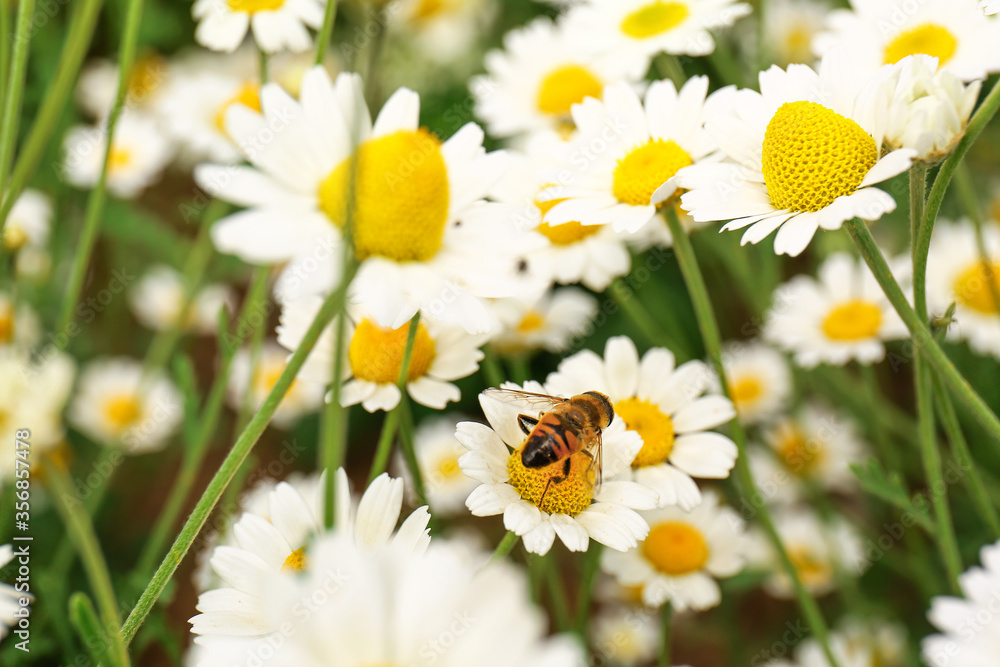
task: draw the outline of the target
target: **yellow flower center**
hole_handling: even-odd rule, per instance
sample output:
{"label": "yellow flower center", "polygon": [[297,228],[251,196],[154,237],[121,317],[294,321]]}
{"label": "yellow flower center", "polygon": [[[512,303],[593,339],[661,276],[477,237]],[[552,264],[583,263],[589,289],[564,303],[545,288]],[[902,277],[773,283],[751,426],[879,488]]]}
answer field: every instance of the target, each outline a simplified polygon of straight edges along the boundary
{"label": "yellow flower center", "polygon": [[227,0],[228,8],[234,12],[242,12],[251,14],[263,11],[274,11],[280,9],[284,4],[285,0]]}
{"label": "yellow flower center", "polygon": [[871,302],[860,300],[853,300],[836,305],[826,316],[822,324],[822,330],[825,336],[831,340],[845,342],[853,342],[872,338],[876,336],[882,324],[882,316],[880,308]]}
{"label": "yellow flower center", "polygon": [[435,467],[438,479],[443,480],[451,480],[463,474],[459,464],[457,455],[449,455],[438,460]]}
{"label": "yellow flower center", "polygon": [[775,451],[784,466],[797,475],[808,476],[824,457],[824,451],[820,440],[809,440],[797,427],[789,426],[780,433]]}
{"label": "yellow flower center", "polygon": [[[276,384],[284,370],[284,364],[278,364],[267,367],[261,364],[255,371],[252,383],[258,393],[263,394],[268,394]],[[296,389],[297,379],[292,381],[286,393],[286,397],[291,396]]]}
{"label": "yellow flower center", "polygon": [[305,545],[295,550],[287,557],[282,566],[282,571],[291,571],[300,572],[304,570],[308,564]]}
{"label": "yellow flower center", "polygon": [[542,81],[537,96],[536,103],[539,110],[546,114],[564,116],[569,115],[572,105],[581,102],[587,97],[600,98],[603,87],[602,83],[588,68],[578,65],[566,65],[551,71]]}
{"label": "yellow flower center", "polygon": [[319,187],[320,208],[337,226],[342,227],[347,219],[347,202],[350,198],[349,185],[353,181],[353,202],[351,219],[357,256],[362,260],[372,256],[382,256],[398,261],[426,261],[434,257],[441,248],[449,211],[449,181],[440,141],[424,128],[415,131],[403,130],[364,142],[359,148],[355,156],[344,161],[326,177]]}
{"label": "yellow flower center", "polygon": [[648,206],[653,193],[683,167],[690,166],[693,162],[689,154],[672,140],[654,139],[635,149],[619,160],[613,175],[613,194],[621,202],[635,206]]}
{"label": "yellow flower center", "polygon": [[856,122],[814,102],[798,101],[783,104],[775,113],[766,129],[762,154],[762,171],[771,203],[775,208],[796,211],[817,211],[831,204],[836,198],[853,193],[878,159],[878,148],[872,138]]}
{"label": "yellow flower center", "polygon": [[[553,245],[564,246],[575,244],[601,231],[602,225],[584,225],[574,220],[563,224],[553,225],[543,222],[535,230],[549,239]],[[556,199],[542,202],[535,201],[543,217],[556,205],[566,199]]]}
{"label": "yellow flower center", "polygon": [[0,345],[9,343],[13,340],[14,334],[14,327],[13,308],[0,306]]}
{"label": "yellow flower center", "polygon": [[130,394],[124,394],[109,398],[105,403],[104,408],[104,413],[105,417],[112,425],[116,430],[120,431],[125,429],[134,423],[139,419],[141,412],[141,406],[137,396]]}
{"label": "yellow flower center", "polygon": [[982,262],[978,262],[969,267],[958,276],[953,287],[957,301],[968,308],[984,314],[994,314],[998,313],[997,304],[990,286],[989,273],[992,272],[992,281],[998,294],[1000,291],[1000,262],[992,261],[988,266]]}
{"label": "yellow flower center", "polygon": [[574,454],[570,457],[570,470],[565,480],[548,484],[551,478],[562,476],[565,463],[560,461],[541,468],[525,468],[522,462],[521,455],[522,446],[511,453],[508,463],[509,482],[518,492],[523,499],[538,506],[543,511],[549,514],[566,514],[573,517],[591,505],[596,477],[596,469],[591,458],[581,452]]}
{"label": "yellow flower center", "polygon": [[893,64],[908,56],[920,54],[925,54],[939,58],[939,67],[944,66],[955,54],[958,43],[956,38],[949,30],[942,26],[929,23],[900,32],[885,48],[884,59],[885,64]]}
{"label": "yellow flower center", "polygon": [[614,405],[615,413],[623,420],[627,429],[637,432],[643,440],[643,446],[632,463],[632,467],[642,467],[663,463],[670,455],[674,443],[675,433],[671,417],[665,414],[655,404],[643,399],[634,397],[617,401]]}
{"label": "yellow flower center", "polygon": [[[382,384],[395,384],[398,380],[402,365],[410,323],[396,329],[392,329],[379,326],[368,319],[364,319],[358,324],[349,346],[348,355],[354,378]],[[436,353],[435,342],[423,324],[418,324],[407,377],[408,381],[412,381],[423,376],[428,372]]]}
{"label": "yellow flower center", "polygon": [[803,546],[797,546],[788,548],[788,555],[804,584],[808,587],[818,587],[827,584],[832,576],[832,568],[829,563],[817,557],[811,549]]}
{"label": "yellow flower center", "polygon": [[259,85],[249,82],[242,85],[237,92],[218,109],[214,118],[214,123],[216,127],[221,133],[228,134],[226,128],[226,114],[231,107],[238,104],[245,106],[257,112],[261,112],[261,105],[259,93],[260,89]]}
{"label": "yellow flower center", "polygon": [[21,226],[15,224],[13,220],[9,220],[3,230],[3,244],[9,251],[16,251],[23,247],[28,242],[29,238],[27,234]]}
{"label": "yellow flower center", "polygon": [[141,102],[150,98],[159,87],[165,77],[167,64],[165,58],[156,53],[148,53],[135,62],[129,75],[127,85],[127,94],[131,102]]}
{"label": "yellow flower center", "polygon": [[752,376],[744,376],[730,382],[730,392],[732,400],[738,411],[759,400],[764,395],[764,384],[758,377]]}
{"label": "yellow flower center", "polygon": [[811,44],[815,31],[805,23],[801,23],[788,29],[784,36],[784,59],[790,63],[805,63],[812,60]]}
{"label": "yellow flower center", "polygon": [[645,5],[627,15],[620,26],[622,32],[629,37],[636,39],[644,39],[665,33],[681,25],[688,17],[690,12],[686,2],[672,2],[656,1]]}
{"label": "yellow flower center", "polygon": [[133,159],[132,151],[127,148],[123,148],[116,146],[112,146],[108,160],[108,168],[109,172],[114,172],[126,168],[132,163]]}
{"label": "yellow flower center", "polygon": [[418,0],[417,6],[413,9],[412,18],[413,22],[426,22],[435,18],[446,11],[449,3],[445,0]]}
{"label": "yellow flower center", "polygon": [[528,333],[537,331],[543,328],[545,324],[545,320],[543,316],[536,311],[532,310],[525,315],[517,327],[517,331],[524,333]]}
{"label": "yellow flower center", "polygon": [[703,570],[709,558],[709,548],[703,533],[693,526],[683,521],[665,521],[652,527],[647,537],[641,546],[643,556],[659,571],[670,576],[682,576]]}

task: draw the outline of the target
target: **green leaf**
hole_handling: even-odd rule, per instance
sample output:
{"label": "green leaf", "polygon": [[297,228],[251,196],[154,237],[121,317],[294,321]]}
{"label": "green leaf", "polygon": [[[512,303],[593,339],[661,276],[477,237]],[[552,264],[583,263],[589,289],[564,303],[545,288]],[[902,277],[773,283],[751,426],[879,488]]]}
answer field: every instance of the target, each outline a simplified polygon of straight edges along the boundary
{"label": "green leaf", "polygon": [[904,483],[901,475],[897,472],[887,473],[876,458],[870,458],[865,465],[852,464],[851,469],[865,491],[897,507],[905,512],[911,513],[918,524],[925,529],[931,531],[935,528],[927,509],[927,503],[915,503]]}

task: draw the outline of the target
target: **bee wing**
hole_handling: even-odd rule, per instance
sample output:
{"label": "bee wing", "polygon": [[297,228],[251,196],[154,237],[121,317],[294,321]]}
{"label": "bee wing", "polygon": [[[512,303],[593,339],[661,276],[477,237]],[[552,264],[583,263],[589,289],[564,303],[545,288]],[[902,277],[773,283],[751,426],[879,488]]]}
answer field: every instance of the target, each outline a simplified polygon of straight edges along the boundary
{"label": "bee wing", "polygon": [[597,450],[594,455],[594,460],[596,467],[596,475],[597,479],[596,488],[599,489],[603,481],[603,452],[602,433],[599,431],[595,440],[595,443],[592,447]]}
{"label": "bee wing", "polygon": [[567,400],[561,397],[518,390],[499,388],[489,388],[482,392],[484,396],[512,405],[529,414],[539,414],[549,411]]}

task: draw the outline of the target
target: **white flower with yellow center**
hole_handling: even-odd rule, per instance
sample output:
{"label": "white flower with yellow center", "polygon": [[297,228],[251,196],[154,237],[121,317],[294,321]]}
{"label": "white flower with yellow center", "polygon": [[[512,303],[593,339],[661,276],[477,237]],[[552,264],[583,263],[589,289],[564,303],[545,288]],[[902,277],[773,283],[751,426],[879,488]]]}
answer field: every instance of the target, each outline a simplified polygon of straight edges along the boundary
{"label": "white flower with yellow center", "polygon": [[995,47],[1000,35],[1000,21],[985,17],[976,0],[923,0],[903,8],[894,0],[850,0],[852,9],[833,10],[828,17],[827,30],[816,37],[813,46],[816,53],[824,57],[830,52],[841,50],[850,52],[855,60],[855,76],[863,77],[870,76],[883,64],[895,64],[907,56],[922,54],[937,57],[941,69],[946,69],[965,81],[986,78],[989,73],[1000,71],[1000,54]]}
{"label": "white flower with yellow center", "polygon": [[580,6],[571,10],[565,20],[572,23],[572,29],[580,41],[591,44],[597,49],[622,63],[633,77],[642,78],[646,73],[653,57],[662,52],[676,55],[703,56],[715,51],[715,42],[709,31],[728,26],[751,11],[750,5],[728,0],[586,0]]}
{"label": "white flower with yellow center", "polygon": [[[165,265],[156,265],[148,270],[128,292],[128,301],[134,315],[142,325],[157,331],[166,330],[176,325],[182,313],[186,296],[183,276],[177,270]],[[220,284],[211,284],[203,287],[196,293],[186,318],[181,328],[204,334],[214,333],[218,326],[218,316],[221,309],[225,308],[231,312],[234,308],[233,295],[227,286]]]}
{"label": "white flower with yellow center", "polygon": [[714,115],[734,91],[730,88],[708,96],[708,77],[692,77],[678,92],[671,81],[653,82],[642,99],[626,84],[608,85],[601,100],[589,98],[572,108],[572,116],[578,130],[561,151],[562,165],[551,170],[550,186],[541,193],[539,200],[550,205],[543,222],[553,225],[575,221],[584,225],[611,224],[616,231],[635,233],[659,214],[656,207],[672,200],[677,191],[663,184],[670,183],[678,171],[703,159],[716,149],[716,144],[703,127],[706,118]]}
{"label": "white flower with yellow center", "polygon": [[259,48],[268,54],[286,50],[298,52],[308,49],[313,44],[307,28],[320,29],[323,20],[325,0],[196,0],[192,8],[192,16],[198,23],[194,38],[199,44],[216,51],[233,52],[240,46],[249,30],[253,32],[254,40]]}
{"label": "white flower with yellow center", "polygon": [[780,286],[775,293],[775,304],[767,316],[763,334],[767,340],[794,354],[795,364],[810,369],[820,364],[844,365],[853,359],[865,365],[880,362],[885,356],[884,341],[908,337],[907,330],[864,262],[845,253],[837,253],[825,260],[819,269],[817,278],[801,275]]}
{"label": "white flower with yellow center", "polygon": [[[428,419],[418,426],[414,435],[414,446],[417,462],[421,472],[428,503],[434,515],[440,517],[466,515],[465,500],[478,483],[464,474],[458,462],[459,458],[467,451],[455,437],[456,427],[461,420],[457,415],[452,414]],[[402,471],[409,490],[414,488],[408,468],[400,458],[398,468]]]}
{"label": "white flower with yellow center", "polygon": [[657,607],[669,601],[676,610],[704,610],[718,605],[722,595],[715,579],[733,576],[742,570],[748,541],[744,533],[744,522],[732,508],[722,505],[715,492],[706,492],[702,503],[688,512],[675,506],[642,513],[650,527],[649,535],[636,548],[625,553],[605,552],[600,565],[604,571],[614,576],[624,586],[641,587],[643,604]]}
{"label": "white flower with yellow center", "polygon": [[[154,52],[146,52],[136,58],[126,81],[125,108],[159,116],[161,105],[168,97],[165,84],[170,80],[171,66],[164,57]],[[119,68],[116,62],[101,58],[95,58],[87,63],[80,74],[75,93],[77,104],[90,117],[99,120],[106,118],[112,108],[118,88],[119,78]]]}
{"label": "white flower with yellow center", "polygon": [[[255,411],[259,409],[284,371],[289,354],[285,349],[269,341],[262,348],[255,367],[252,351],[248,348],[239,349],[234,358],[227,394],[229,404],[236,412],[241,409],[245,399],[249,398],[249,407]],[[297,379],[292,382],[272,418],[272,423],[281,428],[290,428],[303,415],[316,412],[323,403],[324,390],[322,385]]]}
{"label": "white flower with yellow center", "polygon": [[31,350],[39,340],[41,333],[40,323],[37,315],[27,302],[16,303],[13,295],[7,292],[0,291],[0,349],[15,347],[24,352]]}
{"label": "white flower with yellow center", "polygon": [[661,634],[657,615],[645,609],[620,605],[602,607],[594,616],[590,623],[591,631],[590,641],[593,646],[594,664],[637,665],[651,663],[661,645]]}
{"label": "white flower with yellow center", "polygon": [[[196,607],[200,614],[190,619],[197,643],[206,643],[204,637],[264,636],[279,628],[263,599],[274,574],[282,572],[302,572],[310,567],[312,542],[323,530],[324,475],[320,475],[296,488],[285,482],[278,483],[267,497],[267,513],[246,511],[232,526],[230,543],[215,546],[210,560],[212,568],[221,579],[220,587],[201,593]],[[352,500],[347,476],[342,468],[337,471],[335,524],[339,532],[365,554],[372,554],[390,545],[396,545],[406,553],[422,552],[430,542],[427,525],[430,517],[425,506],[417,509],[406,518],[397,530],[403,499],[403,482],[384,473],[372,481],[358,502]]]}
{"label": "white flower with yellow center", "polygon": [[590,328],[598,310],[597,300],[585,291],[575,288],[568,287],[551,290],[538,299],[505,299],[494,302],[493,307],[502,326],[501,332],[490,340],[490,347],[502,354],[516,355],[543,350],[554,353],[561,352],[569,348],[573,340],[582,337]]}
{"label": "white flower with yellow center", "polygon": [[[570,455],[569,472],[563,482],[549,483],[552,479],[563,475],[566,465],[562,462],[539,468],[528,468],[523,465],[521,451],[527,438],[519,426],[517,406],[481,395],[480,402],[490,426],[472,422],[459,423],[455,437],[469,451],[458,460],[465,474],[481,483],[468,497],[466,504],[474,516],[504,515],[504,527],[522,537],[525,548],[531,553],[546,554],[557,535],[570,551],[586,551],[592,539],[620,552],[632,548],[647,534],[648,526],[635,509],[650,509],[656,505],[657,494],[635,483],[614,478],[626,469],[641,447],[638,435],[628,431],[618,417],[602,433],[603,483],[597,486],[597,470],[590,452],[581,451]],[[524,384],[524,391],[549,394],[547,389],[534,381]],[[505,388],[521,389],[507,382]]]}
{"label": "white flower with yellow center", "polygon": [[454,63],[469,54],[483,37],[483,33],[493,25],[499,3],[494,0],[398,0],[388,8],[388,29],[415,53],[419,54],[421,61],[442,64]]}
{"label": "white flower with yellow center", "polygon": [[[164,135],[154,120],[137,112],[124,112],[117,123],[108,163],[107,188],[115,196],[125,199],[135,199],[149,186],[157,180],[173,155],[172,144]],[[68,131],[63,146],[63,162],[59,165],[60,173],[69,183],[77,187],[88,189],[96,186],[103,164],[107,142],[106,128],[102,125],[94,127],[75,126]]]}
{"label": "white flower with yellow center", "polygon": [[929,621],[941,633],[927,636],[922,642],[922,653],[926,664],[934,666],[951,665],[958,667],[993,667],[1000,652],[1000,619],[996,611],[996,601],[1000,596],[1000,542],[982,546],[980,553],[981,565],[973,566],[959,576],[959,583],[963,597],[941,596],[933,598],[928,614]]}
{"label": "white flower with yellow center", "polygon": [[930,310],[937,315],[944,315],[951,304],[955,302],[955,321],[949,329],[948,335],[951,340],[966,340],[972,349],[979,354],[1000,357],[1000,304],[997,299],[1000,294],[1000,227],[986,226],[983,230],[988,262],[984,262],[979,254],[973,224],[967,220],[952,224],[942,221],[936,225],[928,264],[927,293]]}
{"label": "white flower with yellow center", "polygon": [[556,394],[569,396],[592,390],[604,392],[613,404],[616,415],[628,430],[640,436],[642,447],[626,469],[627,477],[658,493],[660,507],[677,504],[688,511],[702,501],[699,489],[693,478],[723,479],[728,477],[737,457],[737,447],[730,438],[710,430],[729,422],[736,415],[732,402],[715,392],[703,396],[712,383],[712,373],[703,362],[694,360],[675,368],[674,355],[665,348],[652,348],[640,359],[634,343],[627,336],[609,338],[603,359],[592,351],[584,350],[564,360],[546,382],[546,386]]}
{"label": "white flower with yellow center", "polygon": [[37,247],[44,247],[48,241],[53,213],[50,199],[44,193],[29,188],[24,190],[13,204],[3,228],[2,242],[4,247],[8,252],[20,250],[26,246]]}
{"label": "white flower with yellow center", "polygon": [[120,449],[128,453],[139,454],[158,450],[165,446],[180,424],[183,412],[183,398],[167,376],[161,372],[145,376],[142,362],[122,357],[101,359],[90,362],[82,371],[76,395],[69,408],[68,419],[72,425],[96,443]]}
{"label": "white flower with yellow center", "polygon": [[885,76],[869,81],[852,73],[846,58],[824,57],[818,73],[804,65],[790,65],[785,71],[775,66],[759,75],[761,93],[748,89],[737,91],[731,112],[710,118],[705,125],[729,160],[721,163],[699,164],[682,170],[675,183],[688,191],[680,201],[698,222],[732,220],[722,230],[746,229],[741,242],[758,243],[777,230],[773,247],[777,254],[799,255],[819,230],[839,229],[844,221],[856,217],[872,221],[893,210],[896,204],[890,195],[871,186],[907,170],[915,151],[902,149],[880,156],[885,126],[879,104],[887,93]]}
{"label": "white flower with yellow center", "polygon": [[[394,328],[381,326],[371,315],[352,308],[345,326],[345,358],[343,368],[341,403],[345,406],[360,404],[369,412],[392,410],[399,402],[401,394],[397,385],[405,351],[410,323]],[[418,323],[408,371],[406,389],[412,400],[432,408],[443,409],[448,402],[458,401],[462,395],[453,382],[475,372],[483,355],[480,349],[487,337],[469,334],[461,328],[426,318]],[[278,343],[290,350],[296,349],[323,303],[319,297],[304,297],[284,305],[278,330]],[[335,320],[324,332],[299,374],[306,381],[328,385],[332,376],[337,324]]]}
{"label": "white flower with yellow center", "polygon": [[765,43],[760,45],[775,63],[781,66],[797,63],[811,65],[816,59],[812,50],[812,43],[815,36],[823,30],[827,16],[830,10],[830,4],[822,0],[770,0],[765,7]]}
{"label": "white flower with yellow center", "polygon": [[[882,623],[869,618],[850,619],[842,628],[830,633],[830,646],[841,667],[903,667],[907,662],[906,632],[901,626]],[[821,646],[814,638],[810,637],[802,641],[795,653],[796,662],[799,667],[828,667],[829,663]],[[938,663],[928,662],[931,666]]]}
{"label": "white flower with yellow center", "polygon": [[792,378],[787,359],[772,347],[757,341],[745,342],[731,342],[724,348],[722,358],[731,398],[739,418],[747,425],[770,421],[787,407],[792,388]]}
{"label": "white flower with yellow center", "polygon": [[476,114],[483,120],[492,135],[506,137],[545,128],[558,129],[572,127],[571,107],[589,97],[600,99],[605,86],[625,80],[625,73],[607,58],[599,58],[592,45],[578,36],[567,23],[555,23],[544,16],[521,28],[507,33],[504,38],[504,51],[491,51],[485,58],[487,75],[474,78],[469,86],[476,100]]}
{"label": "white flower with yellow center", "polygon": [[195,173],[201,187],[221,198],[250,208],[221,220],[211,230],[218,249],[259,265],[290,261],[276,287],[282,300],[303,294],[321,294],[334,287],[340,276],[341,229],[350,216],[355,252],[361,264],[350,291],[352,301],[370,310],[380,326],[399,328],[420,309],[426,317],[459,323],[472,333],[484,333],[496,325],[483,299],[517,294],[513,278],[518,238],[507,228],[478,214],[483,196],[500,176],[503,154],[484,154],[481,129],[470,122],[444,143],[419,124],[419,96],[402,88],[389,98],[373,126],[363,99],[361,77],[342,73],[334,85],[323,68],[312,68],[303,79],[300,103],[272,83],[261,89],[263,116],[239,104],[227,110],[227,130],[254,166],[201,166]]}

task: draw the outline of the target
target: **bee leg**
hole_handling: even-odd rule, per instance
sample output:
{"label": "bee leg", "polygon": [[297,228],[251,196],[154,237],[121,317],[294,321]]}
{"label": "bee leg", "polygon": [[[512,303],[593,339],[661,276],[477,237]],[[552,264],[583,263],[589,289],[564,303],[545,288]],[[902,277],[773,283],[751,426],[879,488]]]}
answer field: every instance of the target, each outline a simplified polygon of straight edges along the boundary
{"label": "bee leg", "polygon": [[521,413],[518,417],[518,424],[521,429],[526,435],[530,434],[534,426],[538,423],[538,419]]}
{"label": "bee leg", "polygon": [[590,459],[587,470],[589,472],[590,468],[592,468],[595,462],[595,458],[593,454],[585,449],[580,452],[581,453]]}
{"label": "bee leg", "polygon": [[541,506],[547,493],[547,492],[552,484],[557,484],[561,483],[567,479],[569,475],[571,467],[571,458],[566,458],[561,475],[552,477],[548,480],[542,494],[536,506]]}

